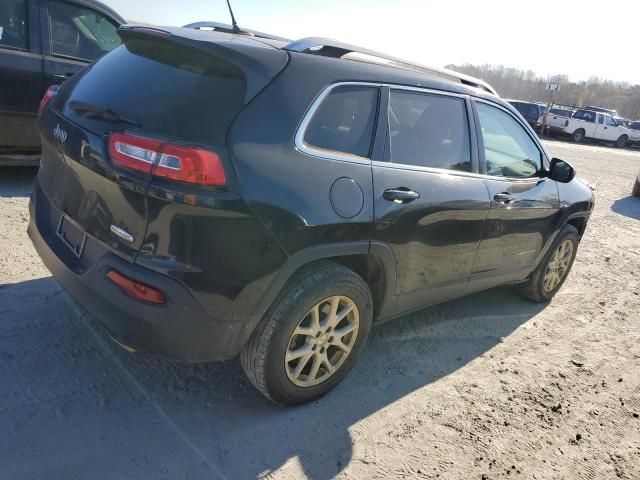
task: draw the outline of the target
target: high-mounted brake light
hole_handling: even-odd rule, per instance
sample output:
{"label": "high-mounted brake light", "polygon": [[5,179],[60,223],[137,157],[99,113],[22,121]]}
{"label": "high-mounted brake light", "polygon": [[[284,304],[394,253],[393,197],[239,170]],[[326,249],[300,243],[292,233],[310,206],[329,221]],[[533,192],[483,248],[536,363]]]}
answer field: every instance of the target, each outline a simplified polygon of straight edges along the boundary
{"label": "high-mounted brake light", "polygon": [[161,304],[166,303],[166,296],[161,290],[130,278],[114,270],[110,270],[106,275],[111,281],[120,287],[123,292],[133,299],[150,303]]}
{"label": "high-mounted brake light", "polygon": [[153,139],[120,133],[113,133],[109,139],[109,150],[111,158],[115,163],[140,172],[149,173],[156,177],[197,184],[215,186],[220,186],[226,184],[226,178],[222,162],[219,156],[212,152],[198,148],[170,144]]}
{"label": "high-mounted brake light", "polygon": [[43,113],[42,112],[46,107],[51,100],[57,96],[59,89],[58,85],[55,85],[48,87],[40,103],[39,108],[39,113]]}

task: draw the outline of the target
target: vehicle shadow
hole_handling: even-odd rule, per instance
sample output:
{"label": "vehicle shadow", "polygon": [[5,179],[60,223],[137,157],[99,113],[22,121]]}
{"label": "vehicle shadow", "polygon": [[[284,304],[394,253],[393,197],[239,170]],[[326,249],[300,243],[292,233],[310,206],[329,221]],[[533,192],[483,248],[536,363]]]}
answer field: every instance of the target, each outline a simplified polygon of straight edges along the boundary
{"label": "vehicle shadow", "polygon": [[0,167],[0,197],[26,197],[30,196],[33,182],[38,170],[38,167]]}
{"label": "vehicle shadow", "polygon": [[621,199],[615,200],[611,208],[614,212],[619,214],[633,219],[640,220],[640,198],[636,198],[630,195]]}
{"label": "vehicle shadow", "polygon": [[[200,365],[179,364],[142,353],[127,353],[103,334],[95,319],[70,304],[52,277],[0,287],[0,355],[12,360],[0,372],[1,384],[10,386],[5,396],[0,395],[0,424],[7,410],[15,417],[25,414],[34,425],[31,430],[21,424],[8,430],[14,443],[25,442],[45,454],[46,463],[39,465],[28,454],[23,463],[14,457],[9,472],[34,473],[38,479],[60,469],[83,478],[116,478],[118,473],[133,478],[183,478],[187,471],[194,478],[264,478],[275,472],[292,477],[291,463],[297,463],[310,479],[329,479],[340,473],[353,458],[364,459],[362,450],[355,451],[350,430],[363,420],[417,390],[425,388],[484,354],[545,307],[522,299],[509,288],[495,289],[417,312],[374,328],[367,350],[349,376],[333,392],[317,402],[294,408],[283,408],[270,404],[246,381],[238,360]],[[27,389],[29,404],[38,405],[37,398],[45,398],[47,407],[33,407],[33,412],[18,412],[9,399],[24,395]],[[109,465],[105,470],[97,459]]]}
{"label": "vehicle shadow", "polygon": [[[261,397],[246,380],[238,361],[195,366],[171,363],[143,354],[128,355],[114,349],[117,356],[168,416],[172,417],[183,433],[207,455],[228,478],[257,478],[280,468],[293,458],[299,461],[307,476],[313,479],[332,479],[352,458],[352,440],[348,431],[354,424],[416,390],[420,389],[453,372],[489,350],[543,308],[539,305],[526,301],[508,289],[497,289],[449,303],[433,307],[380,326],[374,330],[367,350],[355,369],[336,390],[321,400],[312,404],[290,409],[273,406]],[[172,414],[184,408],[200,414],[184,419]],[[224,444],[224,455],[219,454]]]}

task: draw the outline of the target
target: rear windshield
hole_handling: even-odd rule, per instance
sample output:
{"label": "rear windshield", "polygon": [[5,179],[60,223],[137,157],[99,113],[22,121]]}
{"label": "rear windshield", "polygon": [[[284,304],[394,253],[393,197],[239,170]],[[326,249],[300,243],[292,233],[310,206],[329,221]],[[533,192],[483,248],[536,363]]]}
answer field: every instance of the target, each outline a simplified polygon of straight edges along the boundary
{"label": "rear windshield", "polygon": [[[224,144],[227,128],[244,103],[245,79],[241,71],[227,61],[196,49],[157,39],[132,39],[105,56],[87,70],[79,80],[66,103],[64,112],[66,116],[98,134],[102,134],[115,129],[132,129],[132,124],[139,124],[135,128],[150,134],[197,143],[212,144]],[[112,117],[97,119],[95,115],[72,108],[80,103],[107,109],[128,121],[121,124]]]}

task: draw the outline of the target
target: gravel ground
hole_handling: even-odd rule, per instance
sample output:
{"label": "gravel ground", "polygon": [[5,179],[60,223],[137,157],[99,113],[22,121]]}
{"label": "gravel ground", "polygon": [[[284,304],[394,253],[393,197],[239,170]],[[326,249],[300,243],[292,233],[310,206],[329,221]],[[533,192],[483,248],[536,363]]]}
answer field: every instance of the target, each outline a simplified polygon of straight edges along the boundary
{"label": "gravel ground", "polygon": [[581,177],[598,184],[597,205],[568,281],[550,305],[526,302],[509,288],[499,288],[425,310],[376,328],[365,356],[344,383],[322,401],[291,410],[272,406],[248,385],[237,361],[203,365],[177,365],[142,353],[128,354],[97,332],[92,318],[75,310],[37,257],[26,234],[28,197],[34,170],[3,170],[0,176],[0,468],[2,479],[164,479],[325,478],[562,479],[639,479],[640,471],[640,200],[629,196],[633,181],[640,168],[640,152],[548,141],[547,148],[555,155],[573,162]]}

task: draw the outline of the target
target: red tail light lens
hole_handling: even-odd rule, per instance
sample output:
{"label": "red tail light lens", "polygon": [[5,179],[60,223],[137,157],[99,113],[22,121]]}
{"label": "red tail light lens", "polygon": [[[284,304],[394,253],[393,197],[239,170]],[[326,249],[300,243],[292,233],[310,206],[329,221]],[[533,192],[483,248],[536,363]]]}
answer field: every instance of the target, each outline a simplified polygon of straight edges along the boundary
{"label": "red tail light lens", "polygon": [[157,177],[203,185],[220,186],[226,184],[226,178],[222,162],[218,155],[212,152],[198,148],[175,145],[151,139],[120,133],[115,133],[110,136],[109,143],[109,149],[111,157],[115,163],[139,171],[152,174]]}
{"label": "red tail light lens", "polygon": [[42,112],[46,107],[51,100],[57,96],[59,89],[58,85],[53,85],[48,88],[45,93],[40,103],[39,108],[39,113],[43,113]]}
{"label": "red tail light lens", "polygon": [[106,275],[110,280],[120,287],[123,292],[133,299],[150,303],[161,304],[166,303],[166,295],[160,290],[132,279],[114,270],[110,270]]}

